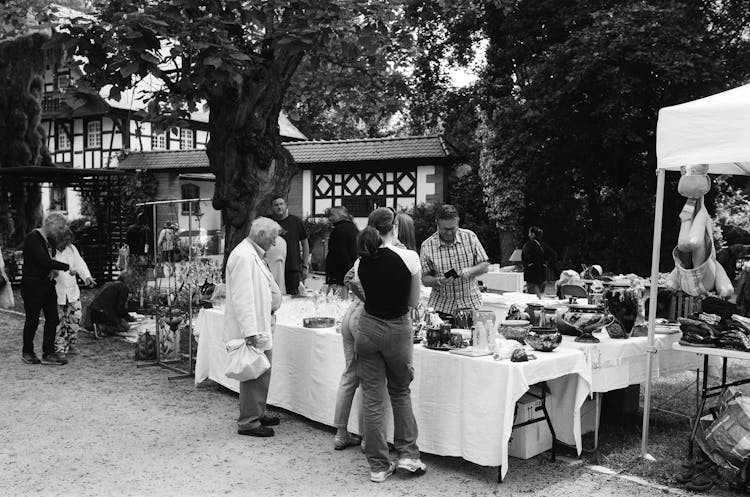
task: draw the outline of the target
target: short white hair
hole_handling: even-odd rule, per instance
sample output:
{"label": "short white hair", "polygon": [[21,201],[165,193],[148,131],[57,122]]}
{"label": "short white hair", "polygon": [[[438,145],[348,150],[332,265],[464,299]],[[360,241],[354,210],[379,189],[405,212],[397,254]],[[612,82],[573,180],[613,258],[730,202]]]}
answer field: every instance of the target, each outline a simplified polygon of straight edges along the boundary
{"label": "short white hair", "polygon": [[260,240],[262,235],[274,233],[274,236],[279,234],[282,229],[280,225],[275,221],[266,217],[257,217],[252,223],[248,237],[254,241]]}
{"label": "short white hair", "polygon": [[43,224],[44,227],[59,226],[63,226],[67,224],[67,217],[63,213],[56,211],[51,211],[44,217]]}

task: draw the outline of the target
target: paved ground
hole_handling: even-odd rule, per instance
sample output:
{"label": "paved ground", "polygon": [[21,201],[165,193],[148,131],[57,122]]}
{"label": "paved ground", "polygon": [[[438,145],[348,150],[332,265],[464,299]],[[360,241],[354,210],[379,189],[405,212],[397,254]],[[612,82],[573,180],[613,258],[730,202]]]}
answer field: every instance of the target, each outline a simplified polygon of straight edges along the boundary
{"label": "paved ground", "polygon": [[194,387],[191,380],[167,380],[172,373],[160,368],[135,368],[133,345],[111,338],[97,342],[85,334],[81,337],[82,354],[65,367],[24,365],[20,359],[22,318],[0,311],[0,382],[3,390],[0,399],[0,496],[54,495],[71,496],[211,496],[215,495],[270,496],[338,496],[357,495],[388,496],[481,495],[608,496],[649,496],[661,493],[683,493],[678,490],[659,490],[595,472],[581,465],[573,466],[563,462],[551,463],[546,455],[526,461],[513,460],[505,483],[496,484],[497,468],[481,467],[459,459],[424,455],[429,472],[418,478],[397,475],[380,485],[369,482],[365,458],[359,450],[333,451],[333,430],[281,410],[282,423],[273,439],[259,439],[238,436],[235,431],[238,396],[213,384]]}

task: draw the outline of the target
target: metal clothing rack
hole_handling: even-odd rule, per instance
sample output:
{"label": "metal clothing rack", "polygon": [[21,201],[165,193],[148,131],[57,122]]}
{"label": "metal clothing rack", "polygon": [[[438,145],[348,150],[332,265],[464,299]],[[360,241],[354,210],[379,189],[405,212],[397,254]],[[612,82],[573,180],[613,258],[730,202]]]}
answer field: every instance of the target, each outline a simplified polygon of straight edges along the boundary
{"label": "metal clothing rack", "polygon": [[[181,374],[168,377],[168,380],[190,378],[194,377],[193,361],[192,332],[192,307],[193,285],[188,278],[186,282],[188,291],[188,352],[187,356],[188,362],[188,371],[182,370],[171,364],[163,361],[161,355],[161,343],[159,329],[159,309],[158,300],[159,296],[157,294],[157,304],[155,308],[155,330],[157,345],[157,356],[156,360],[150,363],[139,364],[137,367],[147,367],[158,366]],[[153,228],[156,233],[157,209],[158,205],[188,204],[188,266],[190,267],[192,263],[192,243],[193,239],[192,230],[192,203],[212,200],[207,198],[191,198],[193,199],[166,200],[137,203],[136,206],[143,207],[152,207],[153,219]],[[157,261],[158,251],[157,242],[153,243],[154,261]],[[154,277],[156,280],[156,271],[154,271]]]}

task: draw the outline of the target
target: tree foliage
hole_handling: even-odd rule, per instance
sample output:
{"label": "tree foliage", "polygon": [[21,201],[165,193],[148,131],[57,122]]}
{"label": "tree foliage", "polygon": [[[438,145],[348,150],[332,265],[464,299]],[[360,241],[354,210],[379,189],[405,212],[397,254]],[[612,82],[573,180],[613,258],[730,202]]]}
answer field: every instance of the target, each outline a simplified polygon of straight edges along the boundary
{"label": "tree foliage", "polygon": [[144,117],[165,127],[184,118],[205,102],[210,112],[207,152],[216,183],[213,206],[224,211],[228,224],[227,253],[246,235],[250,223],[259,212],[264,212],[274,194],[287,194],[291,177],[295,171],[291,157],[279,145],[278,115],[295,74],[306,55],[313,69],[326,70],[326,64],[343,59],[358,70],[366,73],[372,60],[385,58],[391,46],[389,28],[398,11],[392,4],[362,0],[289,0],[251,3],[232,0],[173,0],[166,2],[147,0],[98,1],[93,17],[76,19],[70,27],[68,45],[87,61],[83,68],[87,76],[82,89],[95,92],[109,84],[109,97],[116,98],[139,81],[150,78],[154,83],[147,92],[148,114]]}
{"label": "tree foliage", "polygon": [[[51,157],[46,145],[46,136],[41,123],[43,82],[39,74],[43,70],[44,58],[41,48],[48,37],[40,32],[28,35],[20,35],[0,43],[0,168],[24,166],[52,166]],[[19,246],[27,232],[41,223],[41,190],[39,184],[27,184],[21,181],[10,181],[5,179],[0,182],[0,215],[3,219],[0,225],[3,240],[13,246]]]}
{"label": "tree foliage", "polygon": [[[519,239],[527,225],[543,225],[550,241],[570,263],[601,262],[614,271],[645,271],[648,266],[652,225],[655,159],[655,129],[658,109],[734,87],[747,81],[750,73],[746,62],[750,49],[747,33],[750,9],[744,1],[704,2],[669,0],[664,2],[524,0],[486,3],[483,22],[490,42],[483,84],[482,113],[490,134],[484,143],[482,167],[489,210],[499,225],[513,226]],[[673,193],[668,199],[665,214],[665,251],[676,237],[676,216],[678,200]],[[505,194],[514,188],[521,188],[526,201],[520,214],[518,196]]]}

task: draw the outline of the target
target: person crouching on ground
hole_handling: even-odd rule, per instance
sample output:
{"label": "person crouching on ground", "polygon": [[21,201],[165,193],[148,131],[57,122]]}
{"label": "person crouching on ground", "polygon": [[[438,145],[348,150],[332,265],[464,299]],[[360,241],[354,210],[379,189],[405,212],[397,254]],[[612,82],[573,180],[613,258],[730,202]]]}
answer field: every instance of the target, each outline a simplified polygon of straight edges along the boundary
{"label": "person crouching on ground", "polygon": [[70,266],[70,271],[55,271],[55,286],[57,298],[59,322],[56,330],[55,347],[55,352],[62,355],[79,353],[75,347],[82,315],[80,292],[76,279],[76,275],[80,276],[84,283],[89,287],[93,287],[95,283],[87,265],[73,244],[73,235],[70,229],[66,228],[56,241],[57,252],[55,256],[55,260],[66,263]]}
{"label": "person crouching on ground", "polygon": [[[396,235],[395,216],[392,210],[380,207],[370,214],[367,227],[358,235],[357,246],[360,257],[356,272],[366,295],[365,308],[359,323],[359,332],[356,338],[357,370],[363,395],[365,453],[370,467],[370,480],[377,483],[383,482],[398,468],[413,474],[423,474],[427,467],[421,460],[417,442],[418,430],[412,407],[409,385],[413,379],[412,353],[413,349],[413,333],[409,307],[417,306],[420,290],[421,270],[419,258],[415,252],[393,246]],[[385,426],[385,411],[382,407],[386,384],[392,408],[394,423],[394,446],[399,458],[397,463],[390,461]]]}
{"label": "person crouching on ground", "polygon": [[[69,264],[54,260],[55,250],[52,242],[58,238],[67,225],[67,220],[64,215],[51,211],[44,219],[42,227],[34,230],[25,237],[23,247],[23,265],[21,287],[21,295],[24,301],[25,321],[23,332],[22,361],[28,364],[37,364],[64,365],[68,361],[55,353],[55,335],[58,322],[58,313],[55,283],[51,278],[51,270],[69,271]],[[41,311],[45,317],[42,361],[34,354],[34,341]]]}
{"label": "person crouching on ground", "polygon": [[116,281],[106,283],[90,303],[83,327],[87,329],[93,329],[96,338],[100,338],[100,331],[112,334],[129,331],[129,323],[132,319],[127,310],[127,304],[130,293],[130,287],[135,279],[135,275],[133,270],[122,271]]}
{"label": "person crouching on ground", "polygon": [[[239,338],[244,338],[248,344],[264,352],[271,363],[272,336],[275,319],[274,314],[281,304],[281,292],[264,259],[265,252],[274,245],[281,228],[279,224],[269,218],[259,217],[252,222],[249,235],[232,250],[227,261],[226,270],[226,298],[224,324],[225,328],[224,335],[225,342]],[[271,368],[255,380],[240,382],[238,430],[238,434],[260,437],[272,437],[275,431],[269,426],[279,425],[279,418],[266,413],[266,401],[270,382]]]}

